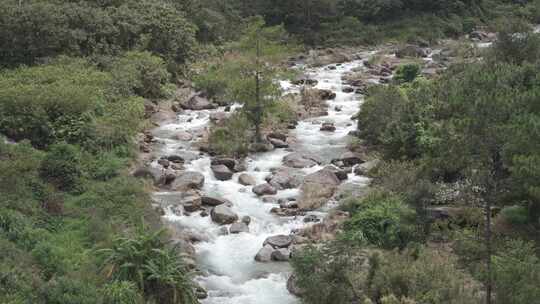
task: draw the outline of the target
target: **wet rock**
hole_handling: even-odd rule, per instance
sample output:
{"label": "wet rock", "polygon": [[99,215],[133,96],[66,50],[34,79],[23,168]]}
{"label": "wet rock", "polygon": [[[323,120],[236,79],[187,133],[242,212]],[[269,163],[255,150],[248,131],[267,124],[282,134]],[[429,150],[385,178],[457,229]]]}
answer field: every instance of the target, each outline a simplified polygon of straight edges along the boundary
{"label": "wet rock", "polygon": [[347,93],[351,93],[355,91],[356,90],[352,87],[346,86],[348,87],[343,87],[342,90],[342,92]]}
{"label": "wet rock", "polygon": [[292,237],[288,235],[274,235],[276,236],[271,236],[266,239],[263,244],[263,246],[264,246],[268,245],[275,249],[280,248],[286,248],[290,246],[292,242]]}
{"label": "wet rock", "polygon": [[300,171],[291,168],[283,167],[275,171],[267,178],[267,182],[277,189],[289,189],[298,188],[301,184],[303,180],[303,175]]}
{"label": "wet rock", "polygon": [[318,156],[307,153],[305,153],[293,152],[293,153],[286,155],[283,159],[283,164],[286,166],[294,168],[305,168],[312,167],[314,166],[322,163],[322,161]]}
{"label": "wet rock", "polygon": [[256,183],[256,182],[255,178],[248,174],[244,173],[238,177],[238,182],[242,185],[246,186],[255,185]]}
{"label": "wet rock", "polygon": [[265,184],[260,184],[256,186],[254,186],[252,190],[253,192],[254,193],[259,196],[268,195],[275,195],[277,192],[277,190],[269,184],[267,183],[263,183]]}
{"label": "wet rock", "polygon": [[318,222],[321,220],[315,215],[311,214],[306,216],[305,216],[303,220],[303,222],[307,223],[314,222]]}
{"label": "wet rock", "polygon": [[182,141],[191,141],[193,139],[193,135],[191,133],[184,131],[178,132],[175,136],[176,139]]}
{"label": "wet rock", "polygon": [[363,176],[368,175],[369,171],[370,171],[377,166],[380,162],[379,160],[373,160],[358,165],[354,167],[354,172],[356,175]]}
{"label": "wet rock", "polygon": [[152,149],[150,145],[151,144],[145,143],[144,142],[139,145],[139,151],[143,152],[144,153],[149,153],[153,150]]}
{"label": "wet rock", "polygon": [[180,173],[176,178],[172,184],[172,189],[179,191],[190,189],[202,189],[204,182],[204,175],[198,172],[190,171],[186,171]]}
{"label": "wet rock", "polygon": [[247,225],[249,225],[251,222],[251,217],[249,216],[243,216],[241,220],[241,222]]}
{"label": "wet rock", "polygon": [[333,172],[340,181],[346,180],[348,177],[348,172],[345,170],[332,165],[328,165],[330,166],[327,166],[323,169]]}
{"label": "wet rock", "polygon": [[195,295],[199,300],[206,299],[208,296],[208,292],[202,287],[198,284],[196,284],[195,289]]}
{"label": "wet rock", "polygon": [[281,249],[274,250],[271,255],[271,259],[274,261],[288,261],[290,258],[290,252],[288,249],[284,248],[279,248]]}
{"label": "wet rock", "polygon": [[256,255],[254,259],[259,262],[269,262],[271,261],[271,257],[274,250],[271,245],[267,245],[263,246]]}
{"label": "wet rock", "polygon": [[474,31],[469,34],[469,38],[473,40],[477,40],[482,41],[487,39],[488,38],[488,34],[486,32],[482,31],[475,30],[477,31]]}
{"label": "wet rock", "polygon": [[224,205],[220,205],[213,208],[210,215],[211,215],[212,221],[220,225],[231,224],[237,221],[238,219],[238,215],[233,212],[230,208]]}
{"label": "wet rock", "polygon": [[183,239],[172,240],[174,241],[172,243],[174,250],[180,254],[183,254],[191,256],[193,256],[196,254],[196,250],[194,246],[190,243],[187,241]]}
{"label": "wet rock", "polygon": [[301,210],[311,210],[319,208],[326,203],[333,195],[337,189],[340,181],[333,171],[322,169],[305,177],[301,187],[301,194],[297,204]]}
{"label": "wet rock", "polygon": [[336,129],[334,123],[330,122],[324,122],[321,126],[320,131],[334,132]]}
{"label": "wet rock", "polygon": [[157,161],[158,164],[165,168],[168,168],[170,164],[170,161],[164,158],[162,158]]}
{"label": "wet rock", "polygon": [[318,92],[319,95],[322,100],[332,100],[336,98],[336,93],[335,93],[330,90],[323,89],[319,89]]}
{"label": "wet rock", "polygon": [[188,192],[181,197],[179,204],[181,204],[186,212],[194,212],[200,209],[202,205],[202,201],[200,196],[198,194],[194,193],[190,193]]}
{"label": "wet rock", "polygon": [[275,147],[273,148],[287,148],[289,145],[285,142],[279,139],[275,138],[269,138],[269,142]]}
{"label": "wet rock", "polygon": [[176,163],[183,163],[184,161],[184,159],[179,155],[170,155],[165,158],[171,162]]}
{"label": "wet rock", "polygon": [[229,231],[231,234],[236,234],[244,232],[249,232],[249,228],[248,225],[242,222],[237,222],[239,223],[233,223],[230,228]]}
{"label": "wet rock", "polygon": [[211,102],[206,98],[202,96],[198,95],[194,95],[186,101],[185,101],[179,104],[183,109],[196,110],[212,109],[216,108],[216,105]]}
{"label": "wet rock", "polygon": [[340,106],[335,106],[334,110],[337,112],[341,112],[342,111],[342,107]]}
{"label": "wet rock", "polygon": [[343,163],[343,166],[350,167],[364,162],[360,156],[356,153],[348,151],[342,154],[339,159],[332,160],[332,164],[340,161]]}
{"label": "wet rock", "polygon": [[317,80],[309,78],[309,76],[305,75],[300,75],[295,78],[295,79],[291,81],[292,84],[297,85],[306,85],[315,86],[318,82]]}
{"label": "wet rock", "polygon": [[305,291],[301,289],[298,285],[297,279],[295,275],[293,274],[292,274],[287,281],[286,287],[287,285],[287,290],[292,294],[299,297],[303,296],[305,293]]}
{"label": "wet rock", "polygon": [[261,141],[263,142],[259,142],[251,143],[248,148],[250,152],[255,153],[259,153],[271,151],[275,148],[274,147],[269,141]]}
{"label": "wet rock", "polygon": [[226,166],[229,170],[234,171],[238,164],[238,163],[235,159],[231,158],[222,157],[212,158],[211,165],[214,166],[222,165]]}
{"label": "wet rock", "polygon": [[216,179],[223,181],[230,180],[232,177],[234,173],[226,166],[224,165],[213,165],[212,164],[211,169]]}
{"label": "wet rock", "polygon": [[227,206],[231,205],[231,202],[228,200],[223,198],[219,198],[214,196],[205,195],[201,197],[202,204],[209,206],[213,206],[213,207],[221,205],[225,205]]}
{"label": "wet rock", "polygon": [[268,139],[272,138],[277,139],[281,141],[286,142],[287,140],[287,136],[285,134],[276,132],[271,132],[273,133],[269,133],[267,136]]}

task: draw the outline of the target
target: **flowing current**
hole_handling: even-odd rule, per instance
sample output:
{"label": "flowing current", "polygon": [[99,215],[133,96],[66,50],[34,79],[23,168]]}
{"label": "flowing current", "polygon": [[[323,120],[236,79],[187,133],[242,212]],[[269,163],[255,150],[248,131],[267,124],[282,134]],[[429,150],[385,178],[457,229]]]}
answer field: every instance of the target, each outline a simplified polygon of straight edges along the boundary
{"label": "flowing current", "polygon": [[[255,261],[254,257],[261,248],[264,241],[267,237],[279,234],[289,234],[295,229],[304,227],[303,217],[279,217],[269,211],[278,204],[265,203],[251,191],[252,186],[244,186],[238,183],[238,172],[229,181],[220,181],[215,178],[210,168],[211,157],[207,155],[200,156],[195,147],[191,147],[190,143],[171,139],[171,134],[181,131],[187,131],[196,135],[209,126],[211,113],[224,110],[220,108],[215,110],[185,111],[178,115],[177,120],[159,127],[153,131],[154,136],[163,144],[158,156],[182,153],[185,159],[185,170],[201,172],[205,178],[203,193],[227,199],[233,203],[231,208],[239,217],[250,216],[249,232],[223,235],[221,226],[213,223],[210,216],[201,217],[200,212],[194,212],[188,216],[178,215],[167,209],[164,219],[186,231],[190,231],[200,236],[204,240],[195,244],[198,269],[203,273],[196,279],[208,292],[208,297],[200,302],[204,304],[277,304],[299,303],[298,299],[287,291],[286,282],[292,270],[287,262],[260,263]],[[265,177],[270,174],[271,169],[282,166],[282,158],[293,151],[308,151],[319,155],[325,162],[320,166],[304,169],[306,175],[319,170],[333,158],[337,158],[345,151],[349,132],[357,128],[350,117],[357,113],[361,98],[359,94],[342,92],[342,76],[355,68],[363,68],[363,60],[306,70],[309,77],[318,81],[316,88],[333,90],[336,94],[336,99],[328,101],[328,115],[300,121],[295,130],[291,130],[289,135],[297,139],[295,144],[288,149],[277,149],[264,153],[250,154],[246,161],[248,174],[254,177],[258,184],[265,182]],[[346,182],[356,187],[367,185],[369,179],[351,174]],[[161,202],[174,199],[175,192],[154,192],[154,199]],[[299,189],[280,190],[275,198],[289,198],[299,195]],[[335,132],[323,132],[319,130],[322,122],[333,122],[336,128]],[[285,92],[298,92],[299,88],[286,81],[281,83]],[[324,216],[325,209],[311,212],[319,216]],[[367,53],[361,57],[371,55]]]}

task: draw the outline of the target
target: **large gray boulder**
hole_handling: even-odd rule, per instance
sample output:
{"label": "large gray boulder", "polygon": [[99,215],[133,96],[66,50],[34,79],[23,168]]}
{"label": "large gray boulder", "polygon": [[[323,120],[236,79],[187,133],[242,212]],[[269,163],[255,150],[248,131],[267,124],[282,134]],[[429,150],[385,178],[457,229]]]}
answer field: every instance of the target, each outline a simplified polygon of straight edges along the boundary
{"label": "large gray boulder", "polygon": [[283,165],[294,168],[306,168],[315,166],[322,163],[322,160],[318,156],[308,153],[304,153],[294,152],[287,155],[283,158]]}
{"label": "large gray boulder", "polygon": [[273,248],[275,249],[280,248],[288,248],[291,244],[293,240],[292,236],[286,235],[277,235],[269,237],[264,241],[263,246],[269,245]]}
{"label": "large gray boulder", "polygon": [[254,192],[257,196],[270,195],[275,195],[277,192],[277,190],[271,185],[267,183],[263,183],[265,184],[260,184],[252,188],[253,194]]}
{"label": "large gray boulder", "polygon": [[204,195],[201,199],[202,200],[202,204],[215,207],[216,206],[222,205],[222,204],[226,206],[231,205],[231,203],[230,201],[226,199],[208,195]]}
{"label": "large gray boulder", "polygon": [[248,225],[243,222],[236,222],[238,223],[233,223],[230,228],[229,231],[231,234],[236,234],[244,232],[249,232],[249,229]]}
{"label": "large gray boulder", "polygon": [[274,261],[288,261],[290,258],[290,250],[286,248],[280,248],[275,250],[274,250],[271,255],[271,259]]}
{"label": "large gray boulder", "polygon": [[182,172],[177,176],[172,184],[172,189],[178,191],[182,191],[190,189],[202,189],[205,180],[204,175],[198,172],[190,171]]}
{"label": "large gray boulder", "polygon": [[211,164],[213,166],[223,165],[227,167],[229,170],[234,171],[235,171],[238,163],[235,159],[231,158],[221,157],[216,158],[212,159]]}
{"label": "large gray boulder", "polygon": [[223,181],[230,180],[232,177],[234,173],[226,166],[224,165],[213,165],[212,164],[211,169],[216,179]]}
{"label": "large gray boulder", "polygon": [[235,223],[238,219],[238,215],[235,213],[228,207],[224,205],[220,205],[215,207],[214,207],[211,212],[211,219],[216,223],[222,225]]}
{"label": "large gray boulder", "polygon": [[354,169],[354,173],[357,175],[361,175],[363,176],[368,175],[369,171],[370,171],[376,167],[380,162],[380,161],[376,159],[357,165]]}
{"label": "large gray boulder", "polygon": [[181,107],[185,109],[193,110],[197,110],[212,109],[216,108],[216,105],[211,102],[206,98],[199,95],[195,95],[180,104]]}
{"label": "large gray boulder", "polygon": [[322,169],[305,177],[301,187],[300,186],[301,194],[297,204],[300,210],[311,210],[319,208],[325,204],[334,194],[338,188],[340,181],[336,174],[330,170]]}
{"label": "large gray boulder", "polygon": [[277,189],[289,189],[298,188],[301,184],[303,180],[303,174],[299,170],[291,168],[286,167],[282,167],[274,171],[273,174],[267,177],[267,182]]}
{"label": "large gray boulder", "polygon": [[200,196],[197,193],[193,192],[187,192],[182,195],[182,196],[179,203],[181,204],[186,212],[194,212],[200,209],[202,205],[202,201]]}
{"label": "large gray boulder", "polygon": [[254,259],[259,262],[270,262],[272,259],[272,254],[274,250],[271,245],[267,245],[263,246],[256,255]]}
{"label": "large gray boulder", "polygon": [[251,175],[244,173],[243,173],[238,177],[238,181],[241,185],[248,186],[254,185],[256,184],[256,180]]}

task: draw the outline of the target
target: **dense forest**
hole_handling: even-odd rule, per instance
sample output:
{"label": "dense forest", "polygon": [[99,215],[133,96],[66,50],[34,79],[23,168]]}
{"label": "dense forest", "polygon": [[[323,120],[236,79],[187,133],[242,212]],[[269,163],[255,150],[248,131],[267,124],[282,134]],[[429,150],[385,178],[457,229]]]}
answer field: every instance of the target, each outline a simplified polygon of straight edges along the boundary
{"label": "dense forest", "polygon": [[[131,174],[139,159],[141,137],[151,126],[152,110],[170,102],[187,83],[221,106],[244,105],[221,125],[211,128],[205,152],[236,158],[268,149],[262,135],[268,128],[286,129],[297,122],[294,106],[283,97],[276,79],[296,79],[298,72],[288,68],[290,63],[311,50],[412,45],[433,46],[443,40],[462,41],[463,37],[480,29],[498,34],[491,47],[480,50],[458,44],[452,63],[435,77],[425,77],[416,59],[399,66],[389,83],[365,88],[365,101],[356,117],[358,128],[349,144],[350,148],[378,161],[364,173],[373,179],[367,195],[342,197],[337,210],[350,214],[332,240],[310,244],[291,257],[296,292],[306,304],[355,303],[406,304],[419,303],[475,303],[522,304],[540,303],[540,40],[532,26],[540,22],[540,0],[10,0],[0,0],[0,273],[0,304],[35,303],[65,304],[92,303],[198,303],[200,287],[193,280],[193,274],[164,227],[150,196],[152,184]],[[380,64],[375,57],[369,64]]]}

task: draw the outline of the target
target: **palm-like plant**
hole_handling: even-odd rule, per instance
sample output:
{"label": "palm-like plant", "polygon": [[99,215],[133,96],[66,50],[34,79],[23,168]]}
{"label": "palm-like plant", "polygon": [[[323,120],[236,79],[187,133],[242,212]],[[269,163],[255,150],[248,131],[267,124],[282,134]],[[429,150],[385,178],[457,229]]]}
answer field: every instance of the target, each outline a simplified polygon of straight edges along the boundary
{"label": "palm-like plant", "polygon": [[106,278],[113,281],[129,281],[137,284],[139,291],[148,299],[157,299],[158,303],[173,304],[190,304],[197,303],[190,276],[181,258],[174,249],[167,246],[167,242],[163,241],[164,230],[152,231],[143,226],[135,235],[128,237],[120,237],[115,239],[111,248],[102,249],[97,252],[104,256],[103,268]]}

